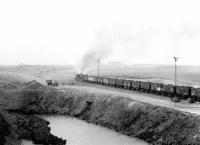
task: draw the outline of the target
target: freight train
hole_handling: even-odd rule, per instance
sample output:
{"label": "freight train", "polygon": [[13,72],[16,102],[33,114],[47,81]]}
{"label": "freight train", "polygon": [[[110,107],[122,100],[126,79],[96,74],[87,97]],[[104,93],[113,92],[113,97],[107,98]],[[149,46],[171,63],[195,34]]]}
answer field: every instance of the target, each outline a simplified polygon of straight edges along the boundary
{"label": "freight train", "polygon": [[196,102],[196,101],[200,102],[200,88],[196,88],[189,86],[177,86],[170,84],[156,83],[139,81],[128,79],[115,78],[107,77],[89,76],[90,75],[77,74],[74,78],[78,81],[92,83],[99,84],[112,87],[121,88],[143,92],[155,94],[170,97],[173,101],[177,102],[181,100],[185,100],[188,99],[190,103]]}

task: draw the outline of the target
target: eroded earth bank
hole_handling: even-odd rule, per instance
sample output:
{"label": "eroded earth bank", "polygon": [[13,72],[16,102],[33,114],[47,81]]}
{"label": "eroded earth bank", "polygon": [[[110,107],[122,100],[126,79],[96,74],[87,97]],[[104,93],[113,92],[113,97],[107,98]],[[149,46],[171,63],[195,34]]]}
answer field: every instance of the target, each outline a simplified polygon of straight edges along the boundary
{"label": "eroded earth bank", "polygon": [[37,144],[50,145],[65,145],[66,141],[51,134],[50,133],[50,127],[48,127],[49,123],[49,122],[45,120],[30,114],[25,114],[21,112],[16,108],[23,105],[21,104],[23,103],[21,99],[26,96],[26,97],[30,97],[25,93],[28,89],[30,93],[31,92],[35,89],[37,93],[41,91],[40,84],[39,84],[35,82],[29,82],[31,83],[20,84],[22,83],[12,84],[1,84],[0,95],[0,128],[0,145],[21,145],[21,139],[31,140],[35,143]]}
{"label": "eroded earth bank", "polygon": [[[25,85],[23,85],[18,88],[14,88],[13,91],[17,90],[18,93],[6,95],[6,92],[2,92],[2,101],[1,105],[7,110],[24,114],[41,115],[66,115],[78,118],[88,122],[112,129],[126,135],[143,139],[151,144],[160,145],[200,145],[200,117],[197,115],[183,112],[146,103],[139,102],[118,96],[105,94],[96,94],[75,89],[69,89],[61,90],[51,87],[45,87],[35,82],[31,82]],[[13,99],[7,99],[8,97]],[[16,101],[9,101],[14,100]]]}

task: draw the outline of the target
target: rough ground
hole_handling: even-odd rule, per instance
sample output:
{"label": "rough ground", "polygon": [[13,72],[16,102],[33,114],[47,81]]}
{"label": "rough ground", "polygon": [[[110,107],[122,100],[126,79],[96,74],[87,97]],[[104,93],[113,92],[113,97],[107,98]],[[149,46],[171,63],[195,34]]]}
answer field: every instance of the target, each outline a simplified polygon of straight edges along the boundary
{"label": "rough ground", "polygon": [[66,88],[61,90],[49,87],[44,90],[46,91],[39,95],[33,95],[28,98],[25,96],[21,97],[23,104],[22,106],[18,106],[20,111],[25,113],[50,114],[68,115],[96,124],[109,128],[113,129],[127,135],[139,138],[144,140],[152,144],[157,145],[200,145],[200,117],[194,114],[183,112],[180,111],[146,103],[135,101],[129,98],[125,98],[121,96],[118,96],[106,94],[93,93],[73,88]]}
{"label": "rough ground", "polygon": [[200,115],[200,105],[199,103],[189,104],[187,100],[181,100],[181,102],[177,103],[172,102],[168,97],[161,96],[150,94],[139,92],[134,91],[132,90],[128,90],[110,87],[108,87],[100,85],[84,83],[78,83],[78,84],[59,86],[58,89],[63,91],[70,88],[71,89],[80,90],[83,92],[93,93],[98,94],[105,94],[113,96],[119,96],[129,98],[136,101],[150,103],[154,105],[158,105],[164,107],[171,108],[176,110],[188,112],[198,114]]}
{"label": "rough ground", "polygon": [[35,142],[33,143],[48,145],[65,145],[65,141],[51,134],[50,133],[50,129],[48,126],[49,122],[46,121],[40,118],[33,116],[26,115],[22,114],[14,113],[0,110],[0,131],[1,129],[0,136],[0,145],[21,145],[21,144],[20,140],[23,139],[31,140]]}
{"label": "rough ground", "polygon": [[[142,139],[154,145],[200,145],[200,117],[196,114],[192,114],[188,112],[184,112],[177,110],[149,103],[141,102],[126,96],[128,94],[121,92],[113,93],[109,93],[116,90],[106,90],[109,92],[96,91],[100,88],[85,87],[69,86],[54,88],[56,87],[45,87],[36,82],[28,82],[30,83],[16,85],[17,87],[1,90],[0,104],[4,109],[30,115],[39,114],[44,115],[51,114],[72,116],[84,120],[91,123],[100,125],[120,132],[120,133],[135,137]],[[6,133],[8,133],[5,126],[5,131],[3,136],[7,136]],[[1,121],[5,124],[9,124],[8,121]],[[145,94],[136,96],[142,98]]]}
{"label": "rough ground", "polygon": [[50,129],[48,126],[49,122],[35,116],[31,115],[22,114],[17,108],[17,106],[22,106],[21,97],[21,96],[31,97],[29,100],[30,101],[32,97],[26,92],[30,92],[29,93],[33,91],[31,94],[35,95],[41,92],[42,88],[44,88],[43,86],[33,81],[33,82],[26,83],[20,84],[22,83],[10,84],[1,84],[1,88],[0,90],[1,94],[0,107],[0,145],[21,145],[20,139],[24,139],[31,140],[36,143],[40,144],[49,145],[65,145],[66,141],[51,134],[50,133]]}

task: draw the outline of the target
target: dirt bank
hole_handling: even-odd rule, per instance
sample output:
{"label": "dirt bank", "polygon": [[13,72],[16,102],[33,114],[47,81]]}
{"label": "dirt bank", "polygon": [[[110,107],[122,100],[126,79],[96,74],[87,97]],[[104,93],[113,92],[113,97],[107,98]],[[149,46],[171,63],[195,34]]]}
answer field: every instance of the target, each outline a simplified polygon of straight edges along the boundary
{"label": "dirt bank", "polygon": [[[29,115],[24,114],[18,110],[19,106],[23,106],[22,103],[23,103],[22,98],[29,98],[30,102],[32,98],[33,99],[43,91],[44,93],[43,86],[35,82],[29,82],[31,83],[27,83],[21,84],[22,83],[1,85],[0,90],[0,124],[0,145],[21,145],[21,144],[20,140],[23,139],[32,140],[34,143],[48,145],[65,145],[66,141],[51,134],[50,133],[49,122],[45,121],[45,120],[29,114]],[[31,89],[32,91],[31,95],[29,94]],[[34,97],[30,96],[33,95]]]}
{"label": "dirt bank", "polygon": [[[37,119],[30,119],[30,115],[41,114],[45,115],[50,114],[67,115],[79,118],[88,122],[106,127],[120,132],[124,134],[142,139],[152,144],[159,145],[200,145],[200,117],[194,114],[179,111],[146,103],[134,101],[130,98],[126,98],[110,94],[92,93],[89,91],[85,91],[73,88],[65,88],[65,90],[59,90],[54,88],[48,87],[47,88],[35,82],[31,82],[26,84],[8,91],[6,89],[0,90],[1,97],[0,100],[0,105],[6,110],[18,112],[25,114],[29,114],[29,116],[23,115],[18,118],[29,118],[32,123],[25,123],[26,125],[17,129],[16,132],[22,130],[35,122],[41,122]],[[2,124],[14,124],[14,127],[19,126],[24,123],[11,123],[8,120],[4,119],[6,121],[2,121]],[[3,136],[9,132],[4,128]],[[30,137],[23,136],[23,133],[21,136],[26,139],[30,139]],[[31,136],[31,139],[35,138]]]}
{"label": "dirt bank", "polygon": [[162,107],[145,103],[134,101],[130,99],[116,96],[101,94],[93,94],[88,92],[84,92],[74,89],[68,89],[60,91],[52,88],[48,88],[41,94],[33,95],[28,97],[25,95],[21,97],[22,102],[23,102],[21,106],[18,106],[20,111],[25,113],[40,114],[51,114],[68,115],[79,118],[88,122],[110,128],[120,132],[124,134],[142,139],[152,144],[157,145],[200,145],[200,117],[196,115]]}
{"label": "dirt bank", "polygon": [[0,110],[0,131],[1,129],[0,136],[0,145],[21,145],[21,144],[20,140],[23,139],[31,140],[35,143],[37,144],[52,145],[65,145],[66,141],[62,140],[62,139],[50,134],[50,129],[48,126],[49,122],[46,121],[40,118],[33,116],[29,116],[27,115],[10,112]]}
{"label": "dirt bank", "polygon": [[104,94],[116,96],[120,96],[128,98],[141,102],[145,102],[150,103],[154,105],[158,105],[164,107],[171,108],[176,110],[183,111],[191,113],[199,114],[200,116],[200,107],[199,102],[198,102],[191,104],[188,103],[188,100],[181,100],[181,102],[177,103],[171,101],[169,97],[161,96],[162,95],[157,95],[130,90],[123,89],[110,87],[100,85],[84,83],[77,83],[79,84],[70,85],[66,85],[60,86],[56,89],[62,90],[69,89],[69,88],[73,89],[80,90],[83,92],[88,92],[96,94]]}

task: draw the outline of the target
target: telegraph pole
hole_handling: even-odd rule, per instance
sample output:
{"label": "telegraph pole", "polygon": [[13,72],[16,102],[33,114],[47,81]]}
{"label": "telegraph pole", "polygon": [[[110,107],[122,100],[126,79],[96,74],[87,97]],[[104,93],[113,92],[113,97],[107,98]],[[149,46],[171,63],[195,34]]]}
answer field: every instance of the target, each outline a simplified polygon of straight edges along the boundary
{"label": "telegraph pole", "polygon": [[173,58],[175,62],[175,87],[177,84],[177,64],[176,63],[179,58],[177,57],[173,57]]}
{"label": "telegraph pole", "polygon": [[98,70],[97,75],[99,78],[99,71],[100,67],[99,69],[100,65],[99,67],[100,63],[100,59],[98,59]]}

